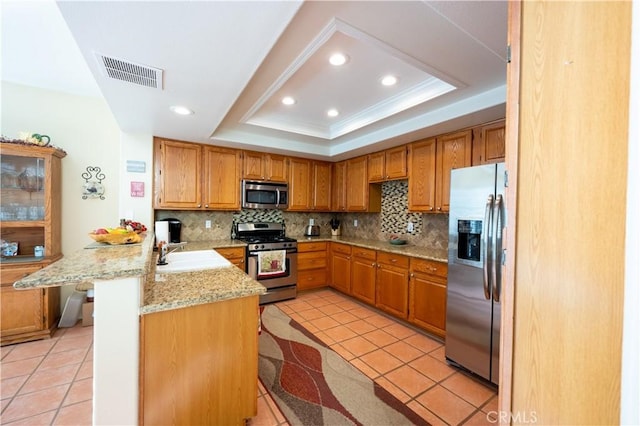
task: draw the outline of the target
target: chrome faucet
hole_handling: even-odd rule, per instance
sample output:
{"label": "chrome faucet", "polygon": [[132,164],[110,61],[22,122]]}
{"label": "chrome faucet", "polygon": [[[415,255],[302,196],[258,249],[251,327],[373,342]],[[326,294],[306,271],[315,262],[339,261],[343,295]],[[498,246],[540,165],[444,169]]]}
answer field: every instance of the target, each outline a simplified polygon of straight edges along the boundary
{"label": "chrome faucet", "polygon": [[158,249],[159,255],[157,265],[168,265],[167,259],[168,255],[173,252],[180,249],[184,249],[184,243],[180,243],[173,249],[169,251],[169,244],[162,240],[158,245]]}

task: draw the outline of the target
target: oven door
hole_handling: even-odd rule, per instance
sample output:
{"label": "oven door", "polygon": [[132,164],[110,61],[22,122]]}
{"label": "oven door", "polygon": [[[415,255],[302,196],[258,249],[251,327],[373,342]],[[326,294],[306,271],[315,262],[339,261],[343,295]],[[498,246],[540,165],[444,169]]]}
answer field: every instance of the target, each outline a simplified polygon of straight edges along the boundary
{"label": "oven door", "polygon": [[271,277],[258,277],[258,257],[256,253],[249,253],[247,264],[247,272],[249,276],[257,281],[269,290],[269,289],[287,286],[296,285],[297,283],[297,252],[287,252],[285,259],[286,266],[284,274]]}

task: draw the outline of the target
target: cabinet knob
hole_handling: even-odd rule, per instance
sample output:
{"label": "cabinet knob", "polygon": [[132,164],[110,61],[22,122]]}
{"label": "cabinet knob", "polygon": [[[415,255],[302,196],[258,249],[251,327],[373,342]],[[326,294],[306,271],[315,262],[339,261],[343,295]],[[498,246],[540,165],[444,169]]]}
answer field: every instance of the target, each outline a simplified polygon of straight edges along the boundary
{"label": "cabinet knob", "polygon": [[372,263],[371,266],[374,267],[377,265],[374,263]]}
{"label": "cabinet knob", "polygon": [[381,265],[379,264],[376,266],[379,268],[381,268]]}
{"label": "cabinet knob", "polygon": [[391,263],[392,262],[394,263],[398,261],[395,259],[391,259]]}
{"label": "cabinet knob", "polygon": [[435,208],[431,207],[430,206],[429,211],[433,211],[434,209]]}
{"label": "cabinet knob", "polygon": [[209,205],[207,204],[206,203],[205,208],[209,208]]}
{"label": "cabinet knob", "polygon": [[198,204],[197,207],[200,208],[201,208],[201,204]]}
{"label": "cabinet knob", "polygon": [[441,207],[437,207],[437,210],[440,211],[441,211]]}

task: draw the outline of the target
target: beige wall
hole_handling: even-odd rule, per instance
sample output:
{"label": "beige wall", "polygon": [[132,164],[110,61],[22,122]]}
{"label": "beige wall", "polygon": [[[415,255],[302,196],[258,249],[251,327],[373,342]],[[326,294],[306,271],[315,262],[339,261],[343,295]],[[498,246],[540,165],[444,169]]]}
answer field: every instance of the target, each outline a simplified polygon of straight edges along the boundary
{"label": "beige wall", "polygon": [[[86,233],[98,227],[118,223],[118,213],[120,174],[120,131],[105,101],[101,99],[80,96],[9,83],[2,81],[1,134],[8,138],[16,138],[21,131],[35,132],[49,135],[53,144],[67,152],[67,156],[62,160],[62,214],[62,253],[70,253],[82,248],[91,242]],[[82,200],[82,187],[84,180],[81,176],[87,166],[100,167],[106,177],[103,181],[105,188],[105,200],[95,199]],[[63,306],[73,287],[63,287],[62,296]]]}

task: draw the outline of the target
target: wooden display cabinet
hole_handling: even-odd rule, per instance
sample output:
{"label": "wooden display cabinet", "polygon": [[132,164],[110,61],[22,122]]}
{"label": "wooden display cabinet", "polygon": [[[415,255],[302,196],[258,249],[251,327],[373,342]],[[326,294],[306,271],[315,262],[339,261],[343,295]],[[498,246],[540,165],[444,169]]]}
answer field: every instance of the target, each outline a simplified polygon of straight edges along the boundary
{"label": "wooden display cabinet", "polygon": [[[13,283],[61,258],[61,159],[67,156],[65,152],[52,147],[6,143],[1,143],[0,227],[3,244],[2,259],[0,264],[1,286],[1,345],[9,344],[51,337],[55,331],[60,313],[59,288],[26,290],[14,290]],[[6,246],[17,242],[17,252],[13,255]],[[35,256],[37,246],[44,246],[43,256]]]}

